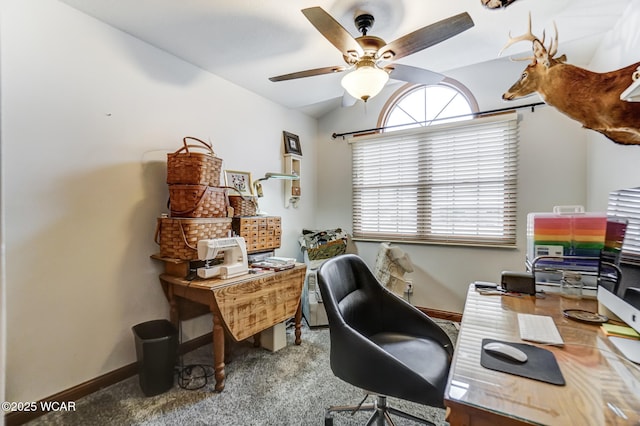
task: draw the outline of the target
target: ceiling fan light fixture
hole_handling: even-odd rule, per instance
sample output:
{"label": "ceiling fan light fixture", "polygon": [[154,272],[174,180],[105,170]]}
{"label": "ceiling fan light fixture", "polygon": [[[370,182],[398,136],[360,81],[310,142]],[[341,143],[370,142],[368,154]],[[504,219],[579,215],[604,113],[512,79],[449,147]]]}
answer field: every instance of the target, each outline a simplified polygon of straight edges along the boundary
{"label": "ceiling fan light fixture", "polygon": [[373,97],[379,94],[389,79],[389,74],[384,70],[375,66],[375,64],[366,63],[358,66],[355,70],[347,74],[342,78],[341,83],[344,89],[352,96],[357,99],[360,99],[366,102]]}

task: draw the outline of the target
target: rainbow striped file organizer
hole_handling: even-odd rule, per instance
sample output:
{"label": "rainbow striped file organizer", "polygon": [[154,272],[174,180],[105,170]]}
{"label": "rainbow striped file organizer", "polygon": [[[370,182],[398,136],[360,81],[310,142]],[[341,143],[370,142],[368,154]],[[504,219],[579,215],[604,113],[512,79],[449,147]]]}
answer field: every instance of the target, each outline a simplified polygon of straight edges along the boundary
{"label": "rainbow striped file organizer", "polygon": [[540,256],[577,256],[598,257],[605,244],[605,238],[607,227],[607,217],[605,213],[585,213],[583,206],[555,206],[552,213],[529,213],[527,217],[527,257],[530,261]]}

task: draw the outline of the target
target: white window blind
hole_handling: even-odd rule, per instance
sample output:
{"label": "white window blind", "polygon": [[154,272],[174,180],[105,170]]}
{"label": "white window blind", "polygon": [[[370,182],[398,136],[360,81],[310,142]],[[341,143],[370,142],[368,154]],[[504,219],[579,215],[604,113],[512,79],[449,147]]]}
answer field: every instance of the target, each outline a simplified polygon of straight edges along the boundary
{"label": "white window blind", "polygon": [[517,113],[502,115],[428,127],[355,138],[352,142],[353,235],[355,239],[361,239],[513,246],[516,242],[517,156],[518,142]]}
{"label": "white window blind", "polygon": [[628,221],[624,242],[622,247],[621,260],[632,263],[640,264],[640,187],[613,191],[609,195],[607,214],[609,216],[627,219]]}

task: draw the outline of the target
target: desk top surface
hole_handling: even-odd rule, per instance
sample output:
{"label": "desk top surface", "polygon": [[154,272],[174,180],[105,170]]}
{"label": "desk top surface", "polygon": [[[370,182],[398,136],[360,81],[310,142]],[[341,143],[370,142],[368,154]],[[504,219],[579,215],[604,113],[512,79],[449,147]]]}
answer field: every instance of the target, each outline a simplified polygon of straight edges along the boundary
{"label": "desk top surface", "polygon": [[[465,306],[460,333],[444,399],[451,405],[461,404],[521,421],[553,425],[571,425],[640,424],[640,367],[622,358],[597,325],[579,322],[564,317],[562,311],[566,309],[582,309],[594,312],[598,310],[596,299],[566,299],[555,293],[548,293],[542,298],[531,296],[497,296],[481,295],[470,286]],[[518,312],[552,316],[565,342],[563,347],[537,345],[549,350],[554,354],[566,381],[566,386],[558,386],[487,369],[480,365],[482,338],[489,338],[519,343],[530,343],[520,340],[517,316]]]}
{"label": "desk top surface", "polygon": [[265,279],[276,276],[279,277],[297,273],[306,269],[306,265],[302,263],[296,263],[294,268],[284,270],[276,272],[272,270],[263,270],[253,273],[249,273],[226,279],[217,278],[206,279],[196,278],[190,281],[183,278],[172,276],[167,274],[163,274],[159,277],[165,281],[174,285],[209,290],[213,290],[242,283],[256,280]]}

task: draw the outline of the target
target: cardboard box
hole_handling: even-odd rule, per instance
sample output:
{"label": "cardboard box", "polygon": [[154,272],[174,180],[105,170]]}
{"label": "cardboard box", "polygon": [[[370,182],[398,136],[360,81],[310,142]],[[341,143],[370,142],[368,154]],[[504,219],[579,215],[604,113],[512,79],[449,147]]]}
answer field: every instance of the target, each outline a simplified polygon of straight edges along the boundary
{"label": "cardboard box", "polygon": [[286,328],[285,321],[281,323],[277,324],[268,329],[264,330],[261,334],[260,339],[262,347],[271,351],[275,352],[285,347],[286,345]]}
{"label": "cardboard box", "polygon": [[310,326],[321,326],[328,325],[328,321],[325,308],[323,303],[317,297],[316,292],[309,292],[309,317],[307,320]]}

